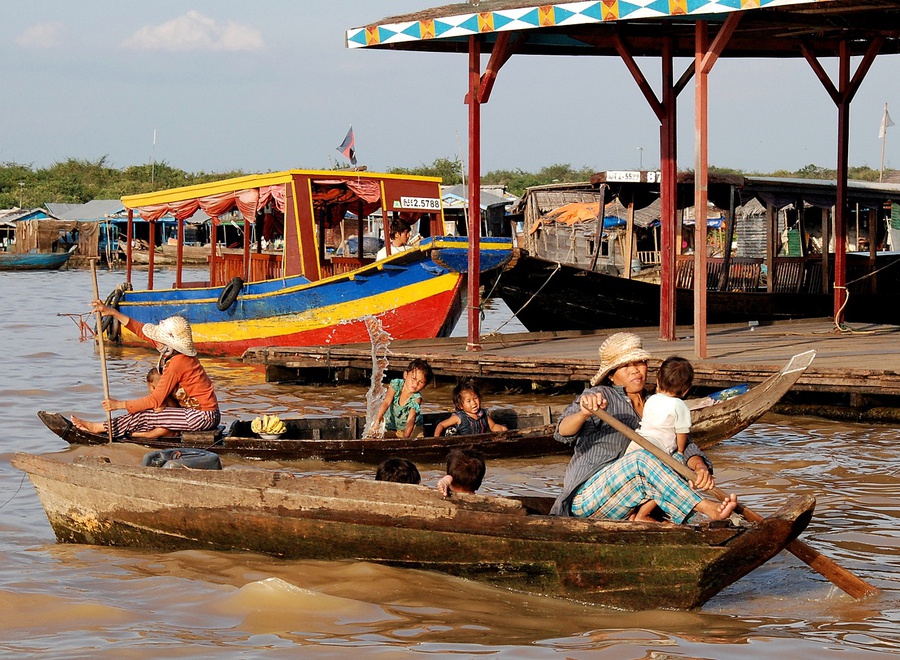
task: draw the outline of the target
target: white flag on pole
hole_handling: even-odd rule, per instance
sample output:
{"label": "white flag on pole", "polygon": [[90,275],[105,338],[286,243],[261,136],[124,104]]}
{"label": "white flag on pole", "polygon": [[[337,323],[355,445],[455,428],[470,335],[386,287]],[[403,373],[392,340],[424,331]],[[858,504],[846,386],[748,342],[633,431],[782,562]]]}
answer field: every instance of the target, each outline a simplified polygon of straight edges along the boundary
{"label": "white flag on pole", "polygon": [[887,128],[896,125],[891,119],[887,107],[886,103],[883,117],[880,128],[879,135],[879,139],[883,139],[885,137]]}

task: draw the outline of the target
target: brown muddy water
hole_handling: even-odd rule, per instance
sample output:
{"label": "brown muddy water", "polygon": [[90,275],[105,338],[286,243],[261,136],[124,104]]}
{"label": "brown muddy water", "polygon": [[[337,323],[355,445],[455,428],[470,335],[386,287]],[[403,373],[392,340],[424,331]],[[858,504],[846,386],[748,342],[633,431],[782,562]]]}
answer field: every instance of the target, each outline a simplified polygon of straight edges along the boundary
{"label": "brown muddy water", "polygon": [[[43,408],[102,420],[100,363],[92,342],[80,342],[77,325],[60,313],[88,312],[92,285],[87,270],[37,273],[0,273],[4,312],[0,325],[4,356],[0,387],[3,433],[0,472],[0,654],[66,657],[230,657],[242,655],[385,658],[429,657],[564,658],[866,658],[900,653],[900,462],[897,427],[841,424],[809,418],[769,417],[710,451],[721,485],[766,514],[786,494],[813,493],[818,499],[816,515],[802,539],[882,590],[881,595],[856,603],[790,554],[784,553],[693,612],[654,611],[629,613],[493,588],[442,575],[353,562],[284,561],[253,554],[197,551],[172,553],[57,544],[30,482],[9,464],[14,452],[48,453],[70,451],[34,415]],[[205,359],[223,405],[224,421],[263,412],[318,414],[365,409],[364,386],[305,387],[264,383],[262,371],[235,361]],[[491,461],[483,492],[501,494],[524,489],[556,493],[561,483],[566,459]],[[151,351],[110,349],[108,363],[111,395],[125,398],[140,395]],[[304,462],[293,469],[370,476],[372,469],[364,465]],[[449,386],[425,391],[426,405],[443,410],[449,403]],[[485,403],[536,403],[536,397],[509,394],[488,396]],[[103,295],[123,280],[122,272],[100,272],[100,289]],[[127,446],[91,450],[115,451],[138,462],[145,449]],[[439,465],[421,465],[425,484],[434,484],[441,473]],[[488,315],[487,330],[509,317],[506,309]],[[172,275],[161,270],[159,282]]]}

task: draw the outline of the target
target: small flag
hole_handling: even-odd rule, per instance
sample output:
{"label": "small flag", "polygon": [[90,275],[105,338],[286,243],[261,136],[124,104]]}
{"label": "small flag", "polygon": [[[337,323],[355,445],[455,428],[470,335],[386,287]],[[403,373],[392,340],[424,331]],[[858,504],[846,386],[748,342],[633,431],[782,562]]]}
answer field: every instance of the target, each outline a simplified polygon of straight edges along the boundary
{"label": "small flag", "polygon": [[351,165],[356,165],[357,163],[355,145],[355,140],[352,127],[351,125],[349,130],[341,145],[336,149],[341,153],[350,161]]}
{"label": "small flag", "polygon": [[883,139],[885,137],[887,128],[895,125],[896,124],[892,121],[888,112],[887,103],[885,106],[884,113],[880,128],[879,135],[879,139]]}

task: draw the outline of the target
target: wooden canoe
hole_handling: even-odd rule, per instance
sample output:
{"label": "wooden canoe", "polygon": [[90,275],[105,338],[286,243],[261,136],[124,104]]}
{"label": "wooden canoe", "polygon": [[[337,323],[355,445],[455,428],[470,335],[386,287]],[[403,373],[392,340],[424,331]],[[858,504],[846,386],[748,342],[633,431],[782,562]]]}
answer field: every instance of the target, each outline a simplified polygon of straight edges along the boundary
{"label": "wooden canoe", "polygon": [[688,526],[590,520],[546,516],[552,497],[510,498],[455,494],[448,499],[432,488],[359,478],[296,474],[267,470],[187,470],[115,465],[99,457],[82,457],[75,462],[18,453],[11,464],[30,475],[58,541],[174,550],[191,549],[254,551],[288,559],[351,560],[438,571],[530,593],[568,598],[631,610],[659,608],[697,608],[728,585],[767,561],[807,527],[816,501],[811,497],[795,497],[764,521],[735,526],[729,521]]}
{"label": "wooden canoe", "polygon": [[[256,458],[291,459],[353,460],[376,464],[391,456],[400,455],[414,460],[441,461],[452,448],[476,447],[488,458],[517,458],[569,453],[571,448],[553,440],[552,435],[564,405],[511,408],[492,408],[491,413],[495,420],[510,428],[507,432],[466,436],[429,437],[437,423],[449,416],[448,412],[422,414],[426,437],[407,439],[364,439],[360,437],[366,421],[363,416],[346,415],[327,418],[307,418],[285,419],[287,431],[280,439],[264,440],[250,430],[250,421],[236,420],[226,432],[186,433],[179,437],[154,439],[126,438],[117,441],[133,442],[154,448],[192,447]],[[810,351],[795,356],[778,372],[740,396],[692,410],[692,438],[702,449],[717,444],[747,427],[768,411],[798,379],[813,360],[816,351]],[[62,414],[39,411],[38,416],[49,429],[71,444],[107,444],[107,435],[87,433],[76,428]]]}

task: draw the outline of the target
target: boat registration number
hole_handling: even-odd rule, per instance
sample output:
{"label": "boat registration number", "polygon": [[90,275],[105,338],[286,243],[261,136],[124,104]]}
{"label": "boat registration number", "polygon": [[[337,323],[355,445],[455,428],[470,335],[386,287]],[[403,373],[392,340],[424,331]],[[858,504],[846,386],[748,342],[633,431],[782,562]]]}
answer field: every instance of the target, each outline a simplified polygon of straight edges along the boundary
{"label": "boat registration number", "polygon": [[400,196],[400,206],[403,208],[407,208],[433,210],[440,210],[441,206],[441,200],[437,198],[411,197],[406,197]]}

